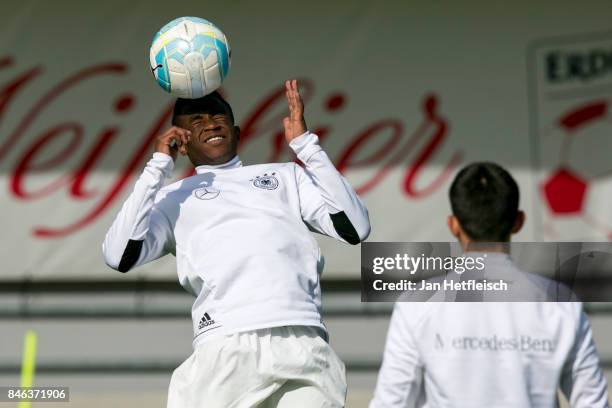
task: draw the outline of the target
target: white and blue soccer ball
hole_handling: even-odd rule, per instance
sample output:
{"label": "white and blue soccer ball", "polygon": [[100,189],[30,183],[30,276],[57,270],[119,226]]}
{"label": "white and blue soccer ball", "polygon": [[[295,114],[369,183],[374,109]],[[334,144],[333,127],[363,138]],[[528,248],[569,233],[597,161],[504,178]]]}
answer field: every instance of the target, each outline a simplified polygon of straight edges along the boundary
{"label": "white and blue soccer ball", "polygon": [[160,29],[154,36],[150,50],[150,59],[151,69],[158,84],[166,91],[177,97],[186,98],[198,98],[208,94],[219,88],[229,73],[231,58],[231,50],[226,37],[222,31],[212,23],[204,19],[195,17],[180,17],[170,22]]}

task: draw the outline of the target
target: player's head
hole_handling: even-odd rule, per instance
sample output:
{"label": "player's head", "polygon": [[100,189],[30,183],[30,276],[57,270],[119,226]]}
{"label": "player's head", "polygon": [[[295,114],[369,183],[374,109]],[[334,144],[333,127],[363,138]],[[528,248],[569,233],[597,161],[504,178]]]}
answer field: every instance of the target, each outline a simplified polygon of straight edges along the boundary
{"label": "player's head", "polygon": [[448,218],[448,225],[451,232],[465,246],[471,242],[509,242],[511,234],[518,232],[524,223],[525,215],[519,208],[519,188],[512,176],[500,166],[493,163],[483,162],[478,162],[468,165],[459,171],[452,184],[449,192],[452,214]]}
{"label": "player's head", "polygon": [[239,127],[235,126],[232,108],[217,91],[203,97],[195,99],[178,98],[173,109],[172,124],[191,131],[191,139],[186,148],[188,157],[195,166],[206,164],[221,164],[230,160],[236,155],[240,133]]}

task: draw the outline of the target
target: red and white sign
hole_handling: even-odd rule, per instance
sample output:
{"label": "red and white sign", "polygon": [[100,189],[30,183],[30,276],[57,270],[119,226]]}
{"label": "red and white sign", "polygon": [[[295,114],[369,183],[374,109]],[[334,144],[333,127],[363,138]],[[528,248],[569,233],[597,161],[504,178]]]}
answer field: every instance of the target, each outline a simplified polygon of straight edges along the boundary
{"label": "red and white sign", "polygon": [[[524,55],[533,39],[552,34],[590,30],[609,23],[602,12],[565,21],[553,9],[546,16],[547,28],[517,31],[518,15],[531,12],[530,5],[514,5],[518,10],[480,33],[465,29],[473,17],[485,22],[488,15],[484,7],[474,17],[436,8],[432,5],[391,4],[374,10],[367,2],[353,3],[350,10],[339,4],[312,5],[302,14],[291,13],[282,1],[264,3],[257,11],[246,11],[238,4],[221,5],[201,16],[215,22],[227,34],[233,49],[232,70],[223,88],[242,129],[241,156],[245,163],[293,160],[281,134],[284,109],[283,80],[297,76],[303,86],[308,126],[320,135],[326,152],[367,202],[373,227],[371,241],[445,241],[451,239],[444,224],[449,208],[446,191],[457,168],[474,160],[493,160],[511,169],[522,187],[522,204],[531,220],[518,239],[607,237],[612,220],[605,205],[594,199],[578,203],[600,226],[593,228],[571,223],[562,227],[576,205],[575,198],[554,203],[568,188],[607,191],[604,174],[610,161],[597,146],[609,131],[607,117],[593,113],[609,102],[604,94],[550,103],[551,92],[582,92],[583,83],[557,87],[541,81],[539,70],[549,45],[534,49],[537,90],[531,114],[537,115],[537,128],[530,139]],[[103,262],[100,249],[103,236],[152,151],[152,139],[167,126],[173,100],[155,85],[146,57],[153,33],[168,20],[202,9],[199,2],[185,1],[181,5],[112,1],[94,5],[74,1],[58,4],[47,2],[7,5],[0,20],[0,147],[0,205],[3,211],[0,279],[35,278],[118,278]],[[600,119],[578,130],[599,142],[585,141],[582,148],[572,141],[569,156],[542,154],[538,163],[550,171],[536,180],[530,158],[536,149],[550,151],[575,129],[560,129],[558,123],[583,109]],[[359,249],[322,238],[320,242],[326,257],[326,276],[357,278],[359,274]],[[166,257],[129,274],[135,277],[172,279],[175,274],[173,257]],[[175,180],[190,175],[192,168],[185,160],[176,167]],[[609,71],[590,81],[597,93],[612,76]],[[586,52],[594,45],[586,42],[570,45]],[[580,187],[587,180],[599,179],[601,186]],[[588,166],[578,172],[570,161]],[[601,46],[610,50],[609,39],[601,39]],[[554,175],[552,185],[543,186]]]}
{"label": "red and white sign", "polygon": [[534,132],[533,136],[536,164],[540,170],[538,185],[540,197],[544,204],[538,206],[541,217],[539,228],[544,239],[551,240],[612,240],[612,212],[609,208],[609,202],[612,195],[612,164],[609,154],[612,148],[612,114],[610,107],[612,100],[612,33],[591,35],[571,36],[536,42],[532,50],[533,82],[532,94],[534,107],[532,114]]}

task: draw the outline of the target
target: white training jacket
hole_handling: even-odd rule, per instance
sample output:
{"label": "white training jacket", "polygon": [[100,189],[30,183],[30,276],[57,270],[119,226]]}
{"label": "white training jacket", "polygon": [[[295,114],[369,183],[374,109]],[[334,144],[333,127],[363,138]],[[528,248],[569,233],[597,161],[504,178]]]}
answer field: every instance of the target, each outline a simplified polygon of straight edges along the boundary
{"label": "white training jacket", "polygon": [[[603,375],[588,319],[579,302],[489,302],[485,303],[397,302],[389,326],[382,366],[370,408],[400,408],[424,407],[428,408],[473,407],[551,408],[557,406],[557,389],[561,390],[573,408],[594,408],[609,407],[606,381]],[[515,269],[509,257],[499,254],[493,263],[500,268]],[[496,258],[495,254],[489,254],[489,258]]]}
{"label": "white training jacket", "polygon": [[170,253],[175,254],[180,285],[196,296],[192,309],[194,345],[204,339],[223,334],[290,325],[319,327],[326,334],[321,318],[321,293],[319,279],[323,266],[323,259],[316,241],[308,229],[357,245],[369,235],[370,227],[367,210],[355,192],[334,166],[320,146],[316,135],[308,132],[291,141],[290,145],[304,165],[305,169],[292,162],[243,166],[237,155],[231,162],[216,166],[197,166],[195,175],[162,188],[163,180],[171,175],[173,159],[164,153],[154,153],[109,230],[103,244],[104,261],[111,267],[124,272]]}

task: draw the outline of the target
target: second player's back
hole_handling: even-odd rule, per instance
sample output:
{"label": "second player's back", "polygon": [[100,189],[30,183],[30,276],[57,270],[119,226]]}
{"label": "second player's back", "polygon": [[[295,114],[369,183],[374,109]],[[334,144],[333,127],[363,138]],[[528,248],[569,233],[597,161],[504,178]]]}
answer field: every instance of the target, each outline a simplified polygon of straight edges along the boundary
{"label": "second player's back", "polygon": [[[467,303],[401,303],[396,306],[393,324],[403,321],[415,342],[424,371],[424,384],[428,405],[434,407],[469,407],[484,406],[507,407],[551,407],[556,405],[557,388],[566,365],[575,353],[584,318],[580,303],[528,302],[505,302]],[[461,396],[459,403],[456,396]]]}

